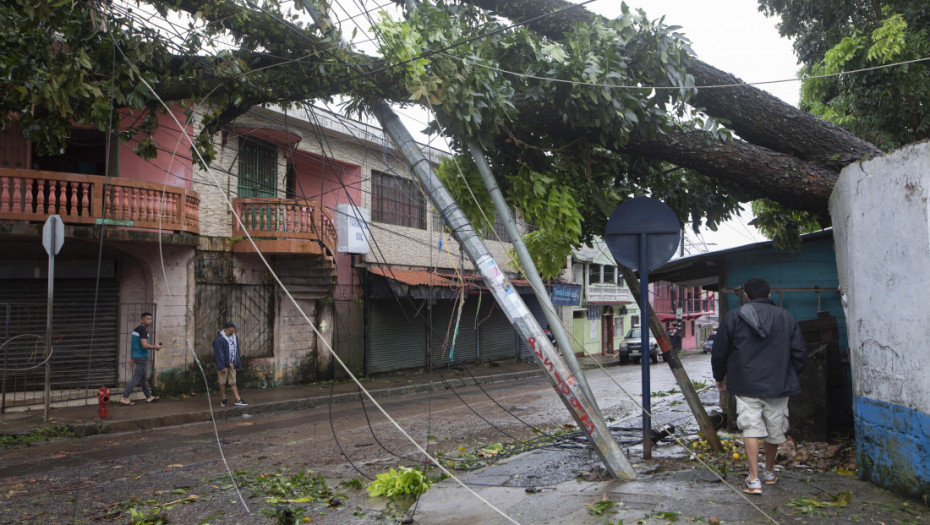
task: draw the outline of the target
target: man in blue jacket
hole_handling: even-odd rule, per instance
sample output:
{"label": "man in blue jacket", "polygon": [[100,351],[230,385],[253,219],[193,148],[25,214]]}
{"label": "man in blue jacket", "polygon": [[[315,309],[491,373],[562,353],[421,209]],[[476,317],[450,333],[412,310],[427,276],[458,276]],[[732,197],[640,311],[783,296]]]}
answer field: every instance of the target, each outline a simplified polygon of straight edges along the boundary
{"label": "man in blue jacket", "polygon": [[241,368],[241,351],[238,338],[236,334],[238,327],[236,323],[228,321],[213,342],[214,361],[218,371],[219,385],[219,391],[221,399],[221,406],[228,406],[226,395],[226,384],[228,383],[236,400],[234,404],[238,406],[245,406],[249,405],[239,395],[236,384],[236,370]]}
{"label": "man in blue jacket", "polygon": [[[743,491],[750,494],[762,494],[762,481],[768,484],[777,483],[775,464],[778,445],[786,440],[785,433],[788,428],[788,396],[801,393],[799,376],[806,363],[807,351],[798,323],[792,314],[776,306],[769,297],[770,285],[762,278],[751,278],[744,284],[743,289],[749,301],[738,309],[727,313],[722,320],[713,344],[711,364],[718,390],[731,392],[736,398],[737,424],[742,432],[749,473],[743,484]],[[759,441],[764,439],[765,469],[760,480],[758,469]]]}

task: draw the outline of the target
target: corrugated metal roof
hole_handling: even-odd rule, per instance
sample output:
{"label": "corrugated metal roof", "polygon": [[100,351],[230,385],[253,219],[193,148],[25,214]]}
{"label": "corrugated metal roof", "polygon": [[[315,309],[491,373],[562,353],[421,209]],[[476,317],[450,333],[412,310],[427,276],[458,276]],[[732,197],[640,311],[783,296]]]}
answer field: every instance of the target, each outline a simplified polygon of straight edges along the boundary
{"label": "corrugated metal roof", "polygon": [[452,280],[436,273],[424,270],[405,270],[386,268],[369,268],[369,272],[378,275],[409,285],[420,286],[433,286],[456,287],[460,285]]}

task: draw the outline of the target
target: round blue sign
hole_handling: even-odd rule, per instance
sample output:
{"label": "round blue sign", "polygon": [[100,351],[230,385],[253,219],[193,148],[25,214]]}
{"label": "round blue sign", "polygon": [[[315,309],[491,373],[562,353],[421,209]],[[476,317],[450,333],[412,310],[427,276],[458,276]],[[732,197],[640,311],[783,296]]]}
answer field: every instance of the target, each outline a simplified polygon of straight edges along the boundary
{"label": "round blue sign", "polygon": [[628,200],[620,204],[609,217],[605,233],[605,240],[615,260],[621,264],[635,270],[642,271],[640,259],[641,246],[645,246],[645,252],[647,269],[653,269],[665,263],[673,256],[681,241],[681,225],[673,210],[659,200],[643,197]]}

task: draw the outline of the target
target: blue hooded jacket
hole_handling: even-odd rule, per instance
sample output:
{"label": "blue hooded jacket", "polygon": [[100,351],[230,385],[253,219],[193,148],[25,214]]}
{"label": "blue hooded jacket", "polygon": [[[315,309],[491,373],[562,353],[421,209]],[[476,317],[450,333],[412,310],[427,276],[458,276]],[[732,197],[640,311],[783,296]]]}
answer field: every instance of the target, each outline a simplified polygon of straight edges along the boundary
{"label": "blue hooded jacket", "polygon": [[[221,330],[213,342],[213,351],[215,364],[218,370],[226,369],[230,366],[229,349],[229,345]],[[242,350],[238,336],[234,333],[231,337],[236,338],[237,351],[233,365],[236,369],[241,369],[241,356]]]}

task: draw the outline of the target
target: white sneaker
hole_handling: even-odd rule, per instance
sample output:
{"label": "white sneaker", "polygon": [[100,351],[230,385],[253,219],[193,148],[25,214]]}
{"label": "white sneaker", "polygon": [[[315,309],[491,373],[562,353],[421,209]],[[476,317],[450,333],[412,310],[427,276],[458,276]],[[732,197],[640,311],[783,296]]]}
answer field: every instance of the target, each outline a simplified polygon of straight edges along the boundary
{"label": "white sneaker", "polygon": [[751,480],[750,481],[747,476],[742,485],[742,489],[744,493],[758,495],[762,495],[762,484],[759,479]]}
{"label": "white sneaker", "polygon": [[762,482],[766,484],[775,484],[778,479],[778,474],[773,471],[771,472],[764,468],[761,477]]}

